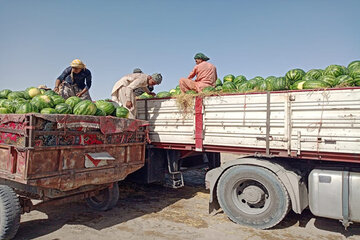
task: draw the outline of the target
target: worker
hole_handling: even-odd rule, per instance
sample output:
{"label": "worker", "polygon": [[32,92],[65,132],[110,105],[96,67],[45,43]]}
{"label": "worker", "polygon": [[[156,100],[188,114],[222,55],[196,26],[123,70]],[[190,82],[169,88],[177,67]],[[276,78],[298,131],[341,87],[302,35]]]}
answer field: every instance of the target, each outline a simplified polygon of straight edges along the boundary
{"label": "worker", "polygon": [[[197,92],[201,92],[203,88],[210,86],[216,87],[215,86],[215,82],[217,78],[217,74],[216,67],[212,64],[208,62],[206,62],[210,59],[202,53],[197,53],[194,57],[196,64],[192,71],[188,77],[189,78],[181,78],[179,82],[179,84],[181,91],[185,93],[185,92],[189,90],[193,90]],[[196,77],[195,81],[191,80],[195,77],[196,75]]]}
{"label": "worker", "polygon": [[[145,91],[142,87],[140,88],[136,88],[134,91],[135,96],[139,96],[143,94]],[[133,71],[133,73],[143,73],[141,69],[139,68],[135,68]],[[154,88],[153,86],[149,86],[147,87],[150,92],[151,92],[155,89]]]}
{"label": "worker", "polygon": [[162,79],[161,74],[157,73],[152,75],[148,75],[143,73],[134,73],[123,76],[120,80],[118,80],[115,84],[111,92],[112,100],[119,104],[121,106],[126,107],[129,111],[129,118],[134,119],[136,118],[136,101],[134,91],[134,89],[142,87],[144,91],[153,96],[155,96],[155,93],[150,92],[147,87],[157,85],[161,83]]}
{"label": "worker", "polygon": [[90,70],[87,69],[85,64],[79,59],[76,59],[71,62],[70,66],[65,69],[60,76],[56,79],[54,91],[61,95],[65,99],[66,99],[72,96],[77,96],[83,99],[91,100],[90,93],[89,95],[89,90],[91,86],[92,80],[92,76]]}

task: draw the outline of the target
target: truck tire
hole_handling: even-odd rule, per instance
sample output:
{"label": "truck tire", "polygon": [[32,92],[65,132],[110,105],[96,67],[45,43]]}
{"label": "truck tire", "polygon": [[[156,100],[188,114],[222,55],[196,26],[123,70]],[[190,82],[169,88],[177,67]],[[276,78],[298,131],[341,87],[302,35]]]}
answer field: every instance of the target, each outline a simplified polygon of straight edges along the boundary
{"label": "truck tire", "polygon": [[286,215],[290,207],[290,202],[288,192],[280,180],[275,174],[268,170],[260,167],[244,165],[232,167],[224,172],[224,173],[220,178],[217,187],[217,193],[218,201],[225,214],[235,223],[260,229],[267,229],[272,227],[279,223]]}
{"label": "truck tire", "polygon": [[5,185],[0,185],[0,239],[12,239],[16,234],[18,230],[20,223],[21,208],[20,205],[19,200],[16,194],[13,189]]}
{"label": "truck tire", "polygon": [[113,208],[117,204],[119,197],[119,187],[117,182],[115,182],[112,187],[109,187],[105,189],[101,190],[99,195],[87,198],[86,201],[87,205],[91,208],[98,211],[105,211]]}

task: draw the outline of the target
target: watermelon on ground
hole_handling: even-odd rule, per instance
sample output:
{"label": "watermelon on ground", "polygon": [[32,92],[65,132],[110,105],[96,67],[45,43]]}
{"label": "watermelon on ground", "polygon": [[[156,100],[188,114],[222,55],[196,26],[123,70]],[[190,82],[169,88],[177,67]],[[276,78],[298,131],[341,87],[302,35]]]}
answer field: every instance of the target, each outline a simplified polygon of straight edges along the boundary
{"label": "watermelon on ground", "polygon": [[344,68],[346,67],[339,65],[328,65],[330,66],[326,67],[323,75],[332,75],[330,76],[338,77],[338,76],[346,74],[346,70]]}
{"label": "watermelon on ground", "polygon": [[318,80],[323,74],[324,70],[320,69],[313,69],[309,70],[308,72],[306,72],[305,76],[308,77],[312,78],[310,79]]}
{"label": "watermelon on ground", "polygon": [[69,105],[73,110],[74,108],[78,103],[82,101],[79,97],[75,96],[72,96],[65,100],[65,103]]}
{"label": "watermelon on ground", "polygon": [[114,105],[110,102],[103,100],[99,100],[95,102],[95,104],[97,108],[102,110],[106,115],[111,115],[115,110],[115,109]]}
{"label": "watermelon on ground", "polygon": [[39,111],[37,107],[31,103],[30,102],[26,102],[24,103],[23,103],[17,108],[15,113],[18,114],[34,113],[38,113]]}
{"label": "watermelon on ground", "polygon": [[229,75],[224,76],[223,81],[223,83],[228,82],[233,82],[235,78],[235,76],[231,74],[227,74]]}
{"label": "watermelon on ground", "polygon": [[325,82],[318,80],[308,80],[310,81],[305,81],[303,84],[303,89],[321,89],[330,87],[330,85]]}
{"label": "watermelon on ground", "polygon": [[72,107],[65,103],[61,103],[55,106],[55,110],[60,114],[71,114],[72,112]]}
{"label": "watermelon on ground", "polygon": [[51,108],[46,108],[42,109],[40,113],[43,114],[58,114],[58,113],[55,109]]}
{"label": "watermelon on ground", "polygon": [[9,93],[13,92],[12,91],[8,89],[4,89],[0,91],[0,98],[7,98]]}
{"label": "watermelon on ground", "polygon": [[0,114],[8,114],[13,113],[7,109],[8,108],[0,107]]}
{"label": "watermelon on ground", "polygon": [[302,79],[305,75],[305,74],[304,70],[300,69],[292,69],[288,71],[285,76],[287,81],[288,81],[290,85],[299,80],[303,80]]}
{"label": "watermelon on ground", "polygon": [[129,110],[127,108],[123,107],[117,107],[116,110],[116,116],[120,118],[128,118],[129,112]]}
{"label": "watermelon on ground", "polygon": [[65,103],[65,99],[61,96],[57,95],[50,95],[50,96],[54,103],[54,105],[57,105],[61,103]]}
{"label": "watermelon on ground", "polygon": [[84,100],[75,105],[74,110],[73,108],[73,113],[76,115],[94,115],[96,112],[97,108],[95,104],[92,101],[88,100]]}
{"label": "watermelon on ground", "polygon": [[158,98],[162,98],[171,97],[171,93],[170,93],[166,91],[163,91],[156,94],[157,99]]}

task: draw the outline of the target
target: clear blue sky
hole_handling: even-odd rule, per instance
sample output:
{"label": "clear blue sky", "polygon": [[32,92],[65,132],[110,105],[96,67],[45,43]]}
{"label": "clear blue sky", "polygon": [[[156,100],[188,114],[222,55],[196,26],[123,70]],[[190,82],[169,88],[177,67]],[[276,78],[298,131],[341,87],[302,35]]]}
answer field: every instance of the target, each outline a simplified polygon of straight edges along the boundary
{"label": "clear blue sky", "polygon": [[92,73],[94,82],[89,92],[95,100],[109,97],[113,84],[122,76],[131,72],[134,68],[139,67],[146,73],[160,72],[163,76],[163,83],[155,88],[155,92],[169,90],[177,85],[179,78],[188,76],[195,64],[193,57],[196,52],[204,52],[217,68],[219,77],[229,74],[244,75],[249,79],[258,75],[265,77],[270,75],[283,76],[291,68],[301,68],[306,71],[315,68],[324,68],[331,64],[347,65],[351,61],[360,59],[360,0],[271,0],[236,0],[180,0],[123,0],[119,1],[83,0],[0,0],[0,89],[22,90],[28,87],[43,84],[53,87],[55,80],[74,58],[81,58]]}

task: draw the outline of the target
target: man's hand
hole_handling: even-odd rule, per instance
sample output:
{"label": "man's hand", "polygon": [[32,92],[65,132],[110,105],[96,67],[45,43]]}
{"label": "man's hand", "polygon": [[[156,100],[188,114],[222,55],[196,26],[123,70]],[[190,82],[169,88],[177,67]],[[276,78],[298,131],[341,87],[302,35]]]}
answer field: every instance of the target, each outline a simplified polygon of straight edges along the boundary
{"label": "man's hand", "polygon": [[125,106],[129,109],[130,109],[134,106],[133,105],[131,101],[127,101]]}
{"label": "man's hand", "polygon": [[148,93],[153,96],[155,96],[157,95],[153,92]]}
{"label": "man's hand", "polygon": [[77,97],[80,97],[88,90],[84,89],[82,91],[76,94]]}

